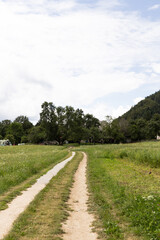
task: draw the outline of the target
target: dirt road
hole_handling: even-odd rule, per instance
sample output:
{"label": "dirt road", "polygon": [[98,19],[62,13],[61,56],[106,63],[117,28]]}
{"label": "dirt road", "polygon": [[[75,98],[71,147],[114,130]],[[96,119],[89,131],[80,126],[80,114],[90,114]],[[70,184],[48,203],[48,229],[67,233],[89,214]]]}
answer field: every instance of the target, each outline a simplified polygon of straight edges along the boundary
{"label": "dirt road", "polygon": [[91,226],[94,219],[93,215],[89,214],[87,210],[88,193],[87,188],[86,179],[86,175],[87,157],[85,153],[84,152],[84,156],[75,175],[75,181],[73,187],[71,191],[70,198],[68,202],[69,205],[72,210],[68,219],[66,223],[64,224],[63,225],[63,229],[65,233],[63,236],[63,240],[83,240],[85,239],[90,240],[94,240],[98,239],[97,234],[93,232],[92,233],[92,228]]}

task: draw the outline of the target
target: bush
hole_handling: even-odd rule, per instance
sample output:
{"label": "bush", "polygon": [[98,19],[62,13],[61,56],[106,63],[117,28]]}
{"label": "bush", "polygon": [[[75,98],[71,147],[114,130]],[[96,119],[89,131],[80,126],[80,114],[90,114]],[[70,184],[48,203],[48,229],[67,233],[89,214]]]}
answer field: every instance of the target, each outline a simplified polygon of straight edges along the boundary
{"label": "bush", "polygon": [[15,144],[15,139],[13,135],[11,134],[7,134],[5,138],[6,139],[7,139],[13,144]]}
{"label": "bush", "polygon": [[21,143],[28,143],[28,137],[26,136],[22,136],[21,139]]}
{"label": "bush", "polygon": [[119,157],[123,159],[123,158],[128,157],[128,155],[126,151],[124,150],[120,152]]}

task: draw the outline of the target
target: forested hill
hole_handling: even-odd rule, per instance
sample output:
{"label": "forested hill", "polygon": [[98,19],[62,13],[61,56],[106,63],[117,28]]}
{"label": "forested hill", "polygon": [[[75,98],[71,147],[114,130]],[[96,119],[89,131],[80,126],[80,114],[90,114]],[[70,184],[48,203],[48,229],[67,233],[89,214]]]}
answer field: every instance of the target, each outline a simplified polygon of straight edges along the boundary
{"label": "forested hill", "polygon": [[120,118],[120,119],[123,118],[127,120],[133,120],[140,119],[140,118],[144,119],[148,121],[152,119],[153,118],[155,114],[160,114],[160,91],[157,92],[147,97],[143,100],[138,103],[138,104],[133,107],[126,113],[121,117]]}
{"label": "forested hill", "polygon": [[160,91],[157,92],[147,97],[129,110],[129,111],[117,119],[114,120],[112,125],[114,126],[117,125],[118,132],[118,136],[121,142],[122,141],[132,141],[132,142],[145,140],[156,139],[157,135],[160,135]]}

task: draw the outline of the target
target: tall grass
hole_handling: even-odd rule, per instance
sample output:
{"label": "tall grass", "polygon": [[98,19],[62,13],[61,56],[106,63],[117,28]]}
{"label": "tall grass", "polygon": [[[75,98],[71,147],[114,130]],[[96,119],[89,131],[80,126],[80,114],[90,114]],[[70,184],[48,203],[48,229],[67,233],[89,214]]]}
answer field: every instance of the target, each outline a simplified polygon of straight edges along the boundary
{"label": "tall grass", "polygon": [[[160,142],[142,142],[142,143],[122,144],[116,144],[118,145],[113,144],[92,146],[87,146],[87,150],[88,149],[96,148],[95,155],[96,155],[100,158],[104,158],[115,159],[115,158],[120,159],[118,158],[123,159],[125,158],[131,161],[135,161],[144,164],[149,165],[156,168],[160,167]],[[85,149],[85,146],[82,147]]]}
{"label": "tall grass", "polygon": [[53,164],[55,164],[67,155],[68,153],[67,149],[63,147],[45,146],[11,146],[7,147],[0,147],[0,194],[4,193],[12,187],[17,185],[21,183],[30,177],[38,173],[43,169],[44,169]]}
{"label": "tall grass", "polygon": [[[101,228],[103,230],[101,235],[102,239],[127,239],[124,234],[128,231],[138,235],[137,239],[160,240],[160,191],[159,187],[160,165],[160,142],[146,142],[148,143],[143,143],[119,145],[108,145],[91,147],[87,146],[80,149],[87,152],[89,158],[88,169],[88,178],[91,202],[91,206],[96,210],[99,217],[98,221],[101,222]],[[112,212],[112,207],[113,205],[119,215],[118,219]],[[128,230],[121,228],[123,221],[127,222]],[[153,170],[151,174],[149,174],[150,166],[157,168]]]}
{"label": "tall grass", "polygon": [[131,160],[136,161],[140,163],[148,164],[152,167],[160,167],[160,151],[158,150],[147,149],[143,150],[138,149],[134,150],[120,152],[119,157],[123,158],[125,157]]}

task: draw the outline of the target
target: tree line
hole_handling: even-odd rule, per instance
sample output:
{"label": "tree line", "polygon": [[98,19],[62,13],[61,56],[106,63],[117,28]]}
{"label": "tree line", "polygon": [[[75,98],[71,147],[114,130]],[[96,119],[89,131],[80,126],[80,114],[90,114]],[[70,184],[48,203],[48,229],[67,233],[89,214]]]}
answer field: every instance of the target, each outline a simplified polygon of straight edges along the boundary
{"label": "tree line", "polygon": [[105,121],[105,127],[103,130],[105,131],[104,135],[108,138],[104,140],[107,142],[112,143],[121,143],[119,142],[125,143],[136,142],[140,141],[155,140],[158,134],[160,137],[160,114],[156,113],[155,113],[150,120],[147,120],[141,117],[142,118],[133,119],[129,119],[129,120],[122,117],[114,120],[112,121]]}
{"label": "tree line", "polygon": [[91,114],[86,114],[80,109],[75,110],[72,106],[60,107],[62,106],[57,107],[51,102],[45,102],[41,105],[42,109],[40,114],[40,118],[35,126],[30,122],[27,116],[18,116],[13,122],[9,120],[3,120],[0,124],[0,139],[9,139],[12,144],[17,144],[21,142],[26,143],[46,143],[44,144],[56,142],[60,144],[64,144],[64,141],[80,143],[84,138],[86,142],[95,142],[100,141],[101,137],[100,136],[100,121]]}
{"label": "tree line", "polygon": [[70,106],[63,107],[59,106],[57,107],[51,102],[44,102],[41,106],[42,108],[39,121],[34,125],[30,122],[28,116],[18,116],[13,122],[9,120],[3,120],[0,124],[0,139],[9,139],[12,144],[24,143],[45,144],[62,144],[66,142],[73,143],[88,143],[92,144],[97,143],[120,143],[133,142],[145,140],[155,139],[157,134],[160,134],[160,114],[156,113],[152,117],[149,121],[143,118],[135,119],[126,119],[123,117],[113,120],[111,116],[107,116],[104,121],[100,121],[91,114],[84,114],[83,109],[75,109]]}

